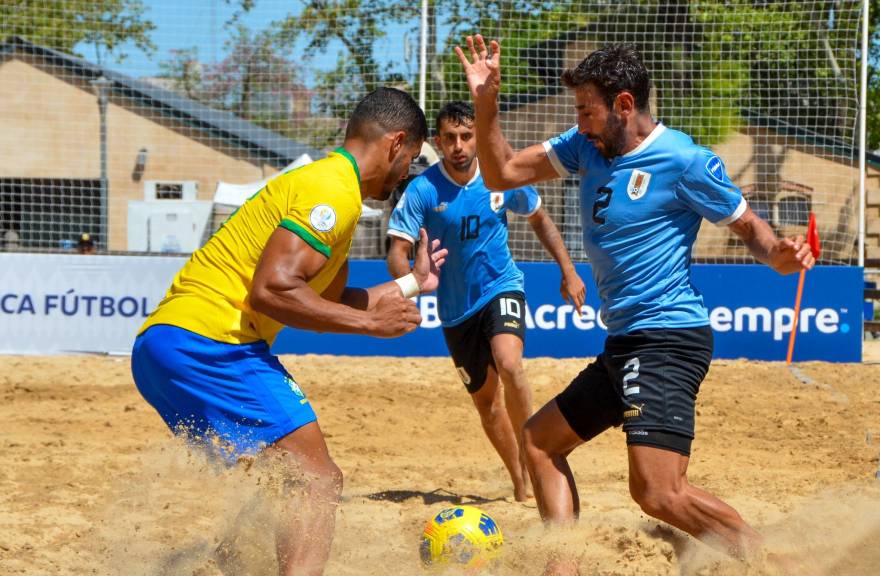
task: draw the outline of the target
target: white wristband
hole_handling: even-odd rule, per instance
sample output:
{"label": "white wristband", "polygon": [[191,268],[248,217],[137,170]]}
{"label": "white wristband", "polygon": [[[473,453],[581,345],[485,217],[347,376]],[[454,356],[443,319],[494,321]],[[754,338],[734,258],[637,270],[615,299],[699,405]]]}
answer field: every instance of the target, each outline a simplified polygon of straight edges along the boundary
{"label": "white wristband", "polygon": [[400,288],[405,298],[411,298],[417,296],[420,292],[420,287],[413,273],[394,280]]}

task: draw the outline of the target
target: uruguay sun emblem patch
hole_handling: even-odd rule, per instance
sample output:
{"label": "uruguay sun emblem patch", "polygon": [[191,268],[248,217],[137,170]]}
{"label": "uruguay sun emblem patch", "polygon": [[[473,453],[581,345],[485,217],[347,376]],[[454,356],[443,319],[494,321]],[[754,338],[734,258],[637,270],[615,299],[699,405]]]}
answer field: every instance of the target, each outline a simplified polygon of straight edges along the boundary
{"label": "uruguay sun emblem patch", "polygon": [[632,172],[627,188],[627,193],[631,200],[637,200],[644,196],[648,188],[651,177],[651,174],[646,172],[635,169]]}

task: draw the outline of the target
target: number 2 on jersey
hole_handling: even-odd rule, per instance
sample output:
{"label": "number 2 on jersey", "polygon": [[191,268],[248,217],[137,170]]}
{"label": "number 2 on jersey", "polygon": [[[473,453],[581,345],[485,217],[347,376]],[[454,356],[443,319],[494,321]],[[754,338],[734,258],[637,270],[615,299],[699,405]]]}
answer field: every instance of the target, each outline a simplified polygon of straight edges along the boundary
{"label": "number 2 on jersey", "polygon": [[599,196],[593,205],[592,216],[592,220],[597,224],[604,224],[606,221],[605,217],[599,215],[599,211],[606,208],[610,205],[611,197],[613,191],[611,188],[602,186],[596,191]]}

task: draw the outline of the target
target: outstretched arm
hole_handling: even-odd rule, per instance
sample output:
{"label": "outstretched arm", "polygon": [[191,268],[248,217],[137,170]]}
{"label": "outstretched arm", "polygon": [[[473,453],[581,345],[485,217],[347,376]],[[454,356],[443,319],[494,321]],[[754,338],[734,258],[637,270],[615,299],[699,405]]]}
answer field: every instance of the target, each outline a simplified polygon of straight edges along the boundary
{"label": "outstretched arm", "polygon": [[490,53],[481,34],[475,37],[467,36],[468,57],[460,47],[456,46],[455,51],[461,61],[475,106],[477,150],[484,182],[490,189],[505,190],[525,185],[557,178],[558,174],[540,143],[516,152],[510,146],[502,132],[499,119],[498,97],[500,89],[501,75],[500,63],[501,51],[499,43],[493,39]]}
{"label": "outstretched arm", "polygon": [[779,273],[784,275],[798,272],[803,269],[811,269],[815,263],[810,247],[801,236],[789,238],[777,238],[769,225],[748,207],[741,217],[727,227],[743,240],[750,252],[758,261],[768,265]]}
{"label": "outstretched arm", "polygon": [[[420,324],[420,316],[414,304],[404,297],[398,282],[391,281],[367,289],[347,288],[339,290],[340,275],[325,292],[331,298],[338,296],[339,303],[323,298],[308,285],[308,281],[316,276],[327,260],[325,256],[308,245],[298,236],[283,228],[279,228],[271,235],[255,272],[248,302],[253,309],[289,326],[323,332],[356,333],[385,337],[399,336],[415,329]],[[445,259],[446,251],[437,249],[439,242],[429,243],[425,234],[413,272],[417,284],[424,292],[436,289],[439,268]],[[432,253],[427,252],[431,243]]]}
{"label": "outstretched arm", "polygon": [[580,311],[585,301],[585,285],[575,269],[560,233],[551,218],[542,207],[537,210],[528,220],[540,242],[557,263],[562,273],[562,278],[560,290],[563,299],[570,301],[576,310]]}

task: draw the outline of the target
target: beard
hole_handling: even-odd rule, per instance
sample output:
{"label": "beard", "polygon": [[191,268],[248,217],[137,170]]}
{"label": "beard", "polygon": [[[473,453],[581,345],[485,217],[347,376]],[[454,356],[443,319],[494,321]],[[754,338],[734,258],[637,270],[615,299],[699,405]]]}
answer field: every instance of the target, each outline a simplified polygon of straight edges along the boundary
{"label": "beard", "polygon": [[401,153],[394,161],[387,174],[382,187],[381,194],[375,199],[383,201],[388,199],[394,191],[405,179],[408,174],[410,162],[410,158],[405,154]]}
{"label": "beard", "polygon": [[596,148],[605,159],[611,159],[617,156],[621,155],[625,142],[625,135],[624,124],[616,114],[612,112],[609,116],[604,131],[592,140],[602,144]]}
{"label": "beard", "polygon": [[453,167],[455,171],[462,173],[467,173],[470,169],[476,157],[477,156],[472,156],[467,159],[460,162],[450,161],[451,166]]}

